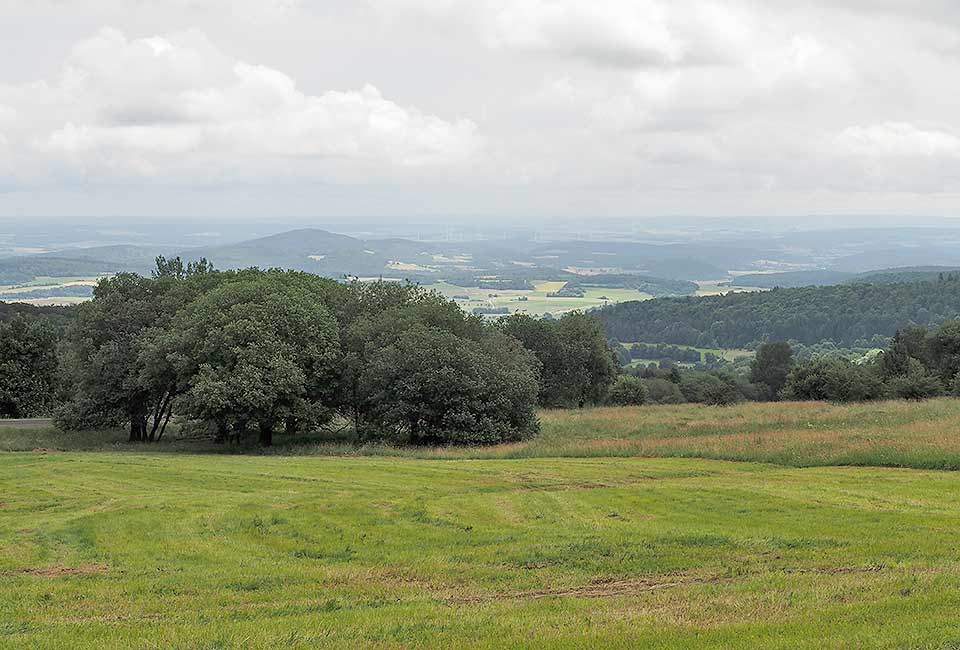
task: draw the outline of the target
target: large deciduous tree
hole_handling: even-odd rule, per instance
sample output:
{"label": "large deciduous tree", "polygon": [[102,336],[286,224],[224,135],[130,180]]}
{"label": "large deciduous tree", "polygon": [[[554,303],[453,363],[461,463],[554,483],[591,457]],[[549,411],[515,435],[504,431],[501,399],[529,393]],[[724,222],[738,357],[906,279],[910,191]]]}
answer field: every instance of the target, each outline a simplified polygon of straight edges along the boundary
{"label": "large deciduous tree", "polygon": [[278,422],[319,422],[330,418],[326,403],[339,350],[337,324],[318,295],[286,274],[273,272],[264,274],[251,274],[223,284],[204,295],[187,307],[172,324],[175,340],[170,354],[179,359],[177,373],[186,389],[183,411],[185,415],[210,423],[221,434],[232,432],[241,435],[251,423],[257,426],[261,445],[270,446]]}
{"label": "large deciduous tree", "polygon": [[608,344],[596,319],[574,311],[557,320],[536,319],[518,314],[501,319],[499,325],[502,331],[520,341],[523,346],[534,353],[542,365],[542,376],[539,400],[541,405],[551,407],[582,407],[588,404],[599,404],[604,401],[608,389],[618,375],[618,363],[615,353]]}
{"label": "large deciduous tree", "polygon": [[169,261],[161,257],[157,261],[157,270],[152,278],[126,273],[102,279],[94,290],[94,299],[80,307],[76,318],[67,331],[61,368],[72,394],[57,416],[59,424],[67,429],[117,425],[125,421],[129,424],[129,441],[152,441],[161,436],[178,392],[177,377],[161,341],[167,336],[169,323],[183,307],[222,279],[205,261],[183,266],[178,257]]}
{"label": "large deciduous tree", "polygon": [[536,430],[536,419],[533,407],[538,388],[535,358],[513,339],[493,332],[476,341],[463,337],[447,329],[416,323],[377,353],[365,370],[363,380],[371,392],[373,407],[369,415],[382,430],[390,431],[396,439],[417,444],[485,444],[522,439]]}

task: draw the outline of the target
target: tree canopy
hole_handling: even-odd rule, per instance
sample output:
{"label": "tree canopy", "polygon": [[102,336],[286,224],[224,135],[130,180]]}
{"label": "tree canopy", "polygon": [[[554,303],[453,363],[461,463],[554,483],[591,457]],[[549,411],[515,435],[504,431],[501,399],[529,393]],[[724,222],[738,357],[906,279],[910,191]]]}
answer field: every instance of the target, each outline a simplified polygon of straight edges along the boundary
{"label": "tree canopy", "polygon": [[764,292],[732,293],[722,296],[662,298],[641,302],[626,302],[604,308],[599,314],[606,335],[617,340],[689,345],[705,348],[733,348],[754,347],[765,341],[794,341],[809,345],[825,341],[848,347],[879,337],[887,338],[906,325],[935,326],[960,315],[960,280],[946,276],[942,281],[889,284],[860,284],[778,289]]}

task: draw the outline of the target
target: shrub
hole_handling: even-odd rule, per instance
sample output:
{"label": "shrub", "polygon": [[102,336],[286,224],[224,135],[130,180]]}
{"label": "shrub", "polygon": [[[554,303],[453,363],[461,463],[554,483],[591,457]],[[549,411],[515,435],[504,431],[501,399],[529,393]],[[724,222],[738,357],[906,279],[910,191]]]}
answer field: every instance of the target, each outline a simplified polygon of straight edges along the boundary
{"label": "shrub", "polygon": [[929,374],[923,366],[921,362],[913,358],[908,358],[907,373],[889,378],[886,383],[886,387],[890,396],[901,399],[921,400],[936,397],[943,393],[943,386],[938,378]]}
{"label": "shrub", "polygon": [[734,381],[730,380],[725,381],[719,377],[706,373],[687,373],[681,378],[680,389],[687,401],[713,405],[726,405],[738,402],[742,397],[736,386]]}
{"label": "shrub", "polygon": [[609,404],[622,406],[641,405],[647,401],[647,391],[643,381],[639,378],[628,375],[620,375],[615,381],[608,391],[607,400]]}
{"label": "shrub", "polygon": [[649,378],[642,380],[646,389],[648,402],[655,404],[679,404],[684,402],[685,398],[677,384],[662,378]]}
{"label": "shrub", "polygon": [[882,384],[870,367],[857,365],[845,359],[833,358],[818,358],[795,365],[790,374],[784,392],[784,398],[798,400],[820,400],[836,402],[851,402],[872,400],[881,398],[884,392]]}

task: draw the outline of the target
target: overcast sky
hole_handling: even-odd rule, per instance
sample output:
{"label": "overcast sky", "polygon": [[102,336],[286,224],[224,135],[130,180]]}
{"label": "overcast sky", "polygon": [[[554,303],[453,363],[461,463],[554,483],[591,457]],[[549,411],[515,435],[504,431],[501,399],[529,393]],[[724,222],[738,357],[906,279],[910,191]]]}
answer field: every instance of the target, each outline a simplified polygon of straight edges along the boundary
{"label": "overcast sky", "polygon": [[0,0],[0,216],[42,215],[379,216],[582,216],[884,214],[960,216],[960,1],[942,0]]}

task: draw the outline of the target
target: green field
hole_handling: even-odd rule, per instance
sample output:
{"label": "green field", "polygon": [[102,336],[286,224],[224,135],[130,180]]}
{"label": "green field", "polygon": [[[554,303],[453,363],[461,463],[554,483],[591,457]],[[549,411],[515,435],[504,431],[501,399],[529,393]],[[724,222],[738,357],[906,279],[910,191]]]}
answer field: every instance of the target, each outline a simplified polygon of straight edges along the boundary
{"label": "green field", "polygon": [[897,466],[960,468],[960,400],[928,402],[838,406],[819,404],[749,404],[725,409],[691,405],[542,413],[543,432],[533,441],[487,449],[389,450],[315,441],[260,452],[172,439],[156,448],[120,443],[121,431],[62,436],[47,428],[0,427],[0,449],[58,447],[99,451],[0,452],[0,648],[955,648],[960,646],[960,548],[960,473]]}
{"label": "green field", "polygon": [[740,286],[728,283],[736,281],[734,277],[723,280],[712,280],[696,281],[698,288],[695,295],[700,296],[711,296],[724,295],[730,293],[765,291],[770,289],[747,286]]}
{"label": "green field", "polygon": [[545,282],[537,283],[534,290],[512,290],[469,288],[460,287],[443,282],[439,282],[423,286],[427,289],[435,291],[451,299],[457,296],[468,296],[468,299],[457,299],[457,303],[468,312],[475,308],[506,308],[512,312],[520,312],[532,315],[541,315],[545,313],[558,314],[575,310],[583,310],[619,302],[651,299],[650,295],[634,289],[610,288],[588,288],[581,298],[547,297],[548,293],[555,292],[564,286],[566,282]]}
{"label": "green field", "polygon": [[58,295],[56,290],[67,287],[86,286],[95,286],[101,276],[92,276],[52,277],[42,276],[27,282],[14,285],[0,285],[0,301],[4,300],[10,296],[26,291],[39,290],[46,290],[50,292],[51,296],[40,298],[16,298],[16,302],[38,305],[66,305],[79,304],[87,301],[91,298],[65,295]]}

